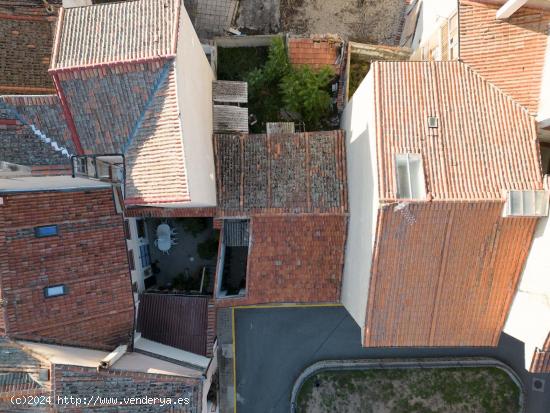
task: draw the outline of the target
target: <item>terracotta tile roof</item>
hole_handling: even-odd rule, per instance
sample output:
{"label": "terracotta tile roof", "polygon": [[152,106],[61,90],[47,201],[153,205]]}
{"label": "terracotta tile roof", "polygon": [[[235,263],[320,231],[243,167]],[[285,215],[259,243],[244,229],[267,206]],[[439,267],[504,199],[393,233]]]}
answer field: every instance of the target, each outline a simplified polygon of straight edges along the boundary
{"label": "terracotta tile roof", "polygon": [[315,212],[342,213],[347,211],[344,145],[342,130],[276,135],[214,135],[214,142],[217,176],[218,204],[223,213],[230,214],[245,211],[250,213],[275,212]]}
{"label": "terracotta tile roof", "polygon": [[318,69],[328,65],[334,69],[335,73],[339,73],[340,63],[337,62],[341,52],[342,45],[342,41],[338,39],[333,39],[324,37],[304,38],[290,37],[287,44],[290,62],[294,65],[307,65],[313,68]]}
{"label": "terracotta tile roof", "polygon": [[503,202],[477,202],[418,202],[399,207],[395,204],[386,205],[379,210],[369,294],[364,345],[369,346],[496,346],[498,342],[532,239],[537,220],[533,218],[502,218]]}
{"label": "terracotta tile roof", "polygon": [[[395,155],[399,153],[421,153],[423,161],[427,192],[433,199],[462,200],[486,199],[501,200],[505,189],[542,189],[542,182],[535,122],[525,109],[461,62],[451,61],[447,62],[378,62],[373,64],[375,96],[378,151],[379,191],[380,199],[390,201],[396,199]],[[427,121],[428,116],[437,116],[439,127],[429,129]]]}
{"label": "terracotta tile roof", "polygon": [[47,370],[49,367],[49,363],[44,363],[33,357],[27,353],[16,343],[8,339],[0,337],[0,410],[5,412],[14,411],[10,398],[14,396],[46,396],[50,394],[50,380],[36,381],[39,377],[40,370]]}
{"label": "terracotta tile roof", "polygon": [[171,64],[163,70],[161,82],[151,102],[143,114],[134,136],[130,136],[130,141],[126,154],[126,186],[125,205],[179,203],[191,201],[187,181],[184,151],[176,90],[175,67]]}
{"label": "terracotta tile roof", "polygon": [[[66,407],[56,403],[56,410],[74,413],[85,410],[105,413],[114,411],[123,413],[134,412],[142,412],[198,413],[202,412],[203,385],[202,378],[177,376],[159,373],[148,373],[109,369],[98,370],[94,368],[60,364],[54,364],[52,370],[52,381],[55,387],[55,394],[70,398],[82,398],[91,392],[98,395],[109,394],[104,403],[101,407],[87,409]],[[144,397],[155,398],[159,400],[182,398],[189,398],[189,405],[166,406],[147,404],[141,401]],[[110,400],[127,400],[138,397],[130,407],[122,407]]]}
{"label": "terracotta tile roof", "polygon": [[0,97],[0,107],[5,107],[12,110],[9,112],[27,126],[31,125],[48,138],[57,143],[59,147],[66,148],[71,155],[76,153],[64,115],[60,100],[57,95],[45,95],[41,96],[33,95],[20,95],[18,96],[4,96]]}
{"label": "terracotta tile roof", "polygon": [[20,96],[0,96],[0,108],[2,112],[0,126],[0,160],[27,166],[44,166],[48,165],[69,166],[69,155],[76,153],[64,118],[59,100],[56,95],[41,95],[28,96],[22,95]]}
{"label": "terracotta tile roof", "polygon": [[138,314],[137,329],[144,338],[197,354],[206,355],[207,347],[208,307],[208,296],[189,296],[166,294],[141,294]]}
{"label": "terracotta tile roof", "polygon": [[145,59],[175,54],[175,44],[180,4],[180,0],[137,0],[66,9],[62,9],[54,50],[51,67],[53,69],[70,68],[107,63]]}
{"label": "terracotta tile roof", "polygon": [[253,216],[250,223],[252,241],[248,257],[247,286],[247,297],[238,299],[218,299],[215,306],[221,307],[267,303],[335,303],[339,302],[347,227],[347,217],[343,215],[311,215]]}
{"label": "terracotta tile roof", "polygon": [[535,349],[529,371],[533,373],[550,373],[550,332],[542,349]]}
{"label": "terracotta tile roof", "polygon": [[548,29],[550,22],[550,11],[546,10],[523,7],[506,20],[495,20],[496,11],[501,6],[474,1],[462,0],[459,3],[460,36],[460,58],[482,76],[523,105],[533,114],[537,113],[541,88],[545,52],[547,47]]}
{"label": "terracotta tile roof", "polygon": [[35,135],[30,127],[18,123],[17,125],[0,128],[0,161],[3,161],[20,165],[27,166],[62,165],[70,165],[69,158],[56,151],[49,145],[43,142]]}
{"label": "terracotta tile roof", "polygon": [[58,76],[60,86],[78,134],[78,138],[85,154],[97,153],[102,154],[121,153],[145,107],[150,96],[154,91],[154,85],[161,75],[165,62],[159,61],[139,64],[130,64],[84,69],[76,71],[60,72]]}
{"label": "terracotta tile roof", "polygon": [[[11,5],[0,5],[0,65],[2,72],[0,79],[0,94],[46,94],[55,92],[52,80],[48,74],[48,70],[53,42],[53,30],[56,16],[32,15],[26,7],[20,8],[10,0]],[[45,10],[42,4],[37,8],[40,12]]]}
{"label": "terracotta tile roof", "polygon": [[[106,349],[111,349],[120,344],[128,343],[133,328],[134,310],[122,216],[115,211],[112,188],[101,188],[70,191],[3,193],[4,206],[0,210],[0,281],[1,295],[7,302],[3,307],[6,323],[6,335],[13,338]],[[58,225],[58,236],[35,238],[34,228],[43,225]],[[66,295],[50,298],[44,298],[44,287],[65,284],[68,291]]]}

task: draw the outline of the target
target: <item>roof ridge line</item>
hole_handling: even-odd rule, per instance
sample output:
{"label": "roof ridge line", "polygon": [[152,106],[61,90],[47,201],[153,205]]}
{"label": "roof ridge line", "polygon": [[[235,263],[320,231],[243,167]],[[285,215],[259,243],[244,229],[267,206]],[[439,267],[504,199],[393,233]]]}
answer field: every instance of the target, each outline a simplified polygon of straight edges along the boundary
{"label": "roof ridge line", "polygon": [[470,70],[473,74],[479,78],[484,82],[485,82],[492,88],[502,95],[507,99],[513,104],[517,106],[524,112],[535,120],[536,116],[534,114],[530,113],[528,109],[522,104],[515,99],[509,94],[504,91],[499,87],[482,75],[469,64],[460,59],[455,62],[457,62],[465,66],[467,70]]}
{"label": "roof ridge line", "polygon": [[172,60],[176,58],[176,54],[171,53],[171,54],[162,55],[151,57],[133,59],[119,60],[114,61],[81,65],[66,67],[62,67],[52,68],[48,69],[48,73],[54,75],[52,74],[71,72],[90,69],[94,69],[103,67],[120,66],[118,65],[130,64],[128,65],[138,64],[161,61],[164,60]]}
{"label": "roof ridge line", "polygon": [[148,111],[152,104],[160,88],[165,81],[168,77],[169,72],[172,66],[173,61],[169,60],[164,65],[151,90],[151,93],[148,97],[144,107],[138,118],[127,139],[127,140],[122,149],[122,153],[126,156],[126,153],[133,142],[144,120],[146,112]]}
{"label": "roof ridge line", "polygon": [[491,87],[508,99],[514,104],[520,107],[525,113],[534,118],[536,117],[523,105],[511,96],[478,72],[471,65],[464,61],[460,59],[456,60],[418,60],[398,61],[400,60],[392,61],[374,61],[371,65],[382,65],[392,63],[402,64],[404,63],[411,64],[409,63],[420,64],[418,63],[427,64],[434,64],[438,65],[447,64],[456,64],[465,66],[469,70],[477,77],[488,84]]}

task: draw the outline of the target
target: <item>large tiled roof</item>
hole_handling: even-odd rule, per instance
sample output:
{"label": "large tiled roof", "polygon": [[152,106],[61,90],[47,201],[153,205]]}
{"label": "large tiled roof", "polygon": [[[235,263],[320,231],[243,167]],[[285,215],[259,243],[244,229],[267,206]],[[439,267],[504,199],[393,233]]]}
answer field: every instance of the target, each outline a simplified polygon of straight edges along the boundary
{"label": "large tiled roof", "polygon": [[214,137],[218,195],[218,205],[227,214],[235,213],[239,211],[258,212],[345,212],[347,209],[344,147],[342,130],[276,135],[218,135]]}
{"label": "large tiled roof", "polygon": [[163,69],[158,87],[135,128],[135,134],[131,135],[126,153],[126,184],[125,201],[126,205],[145,204],[181,203],[190,201],[190,196],[185,165],[184,151],[176,90],[175,67],[170,64]]}
{"label": "large tiled roof", "polygon": [[[96,188],[89,187],[71,191],[34,191],[18,193],[3,192],[4,205],[0,210],[0,262],[1,294],[6,303],[3,307],[6,323],[6,335],[13,338],[106,349],[111,349],[122,343],[128,342],[133,326],[134,310],[128,270],[127,252],[121,215],[117,214],[112,189],[108,184]],[[49,238],[35,238],[34,227],[43,225],[57,225],[59,235]],[[64,283],[68,291],[66,295],[52,299],[44,297],[43,288]],[[27,180],[31,186],[45,188],[53,181],[36,178]],[[63,181],[72,181],[71,177],[55,180],[64,188]],[[19,189],[26,183],[20,180]]]}
{"label": "large tiled roof", "polygon": [[[55,16],[32,14],[30,8],[22,7],[24,2],[15,2],[13,0],[8,3],[0,4],[0,67],[2,72],[0,78],[0,94],[32,93],[34,94],[55,93],[53,82],[48,74],[48,70],[53,42],[53,29],[55,21]],[[43,5],[36,4],[36,10],[45,11]]]}
{"label": "large tiled roof", "polygon": [[152,58],[175,54],[175,43],[180,4],[180,0],[137,0],[66,9],[61,13],[58,31],[56,38],[51,68],[57,69]]}
{"label": "large tiled roof", "polygon": [[[395,155],[399,153],[418,153],[422,154],[427,191],[433,199],[471,200],[476,199],[503,199],[505,189],[542,189],[542,180],[534,120],[524,108],[463,63],[454,61],[450,62],[379,62],[373,64],[375,91],[377,142],[378,149],[379,195],[382,200],[390,201],[396,199]],[[437,116],[439,127],[428,128],[428,116]]]}
{"label": "large tiled roof", "polygon": [[495,16],[500,4],[489,4],[477,1],[461,0],[459,4],[460,38],[460,58],[482,76],[523,105],[533,114],[537,113],[541,88],[544,60],[548,39],[548,29],[550,22],[550,10],[536,9],[527,7],[523,7],[506,20],[497,20]]}
{"label": "large tiled roof", "polygon": [[0,96],[0,110],[2,114],[0,118],[7,120],[0,130],[0,161],[4,161],[29,166],[58,165],[69,165],[69,156],[76,152],[68,130],[62,111],[59,99],[56,95],[30,96]]}
{"label": "large tiled roof", "polygon": [[105,154],[121,152],[145,107],[148,100],[154,92],[155,81],[159,78],[164,62],[147,62],[140,64],[128,64],[85,69],[76,71],[63,72],[58,75],[62,92],[74,123],[83,152],[88,154],[97,153]]}
{"label": "large tiled roof", "polygon": [[485,202],[419,202],[399,205],[392,204],[382,207],[379,211],[369,292],[364,345],[377,347],[402,346],[496,346],[498,342],[533,236],[537,218],[502,218],[503,202]]}
{"label": "large tiled roof", "polygon": [[6,108],[26,125],[31,125],[37,130],[51,140],[57,142],[60,147],[66,148],[69,154],[75,154],[75,148],[64,116],[59,97],[56,95],[49,95],[37,96],[21,95],[19,96],[6,96],[0,97],[0,106],[4,103]]}

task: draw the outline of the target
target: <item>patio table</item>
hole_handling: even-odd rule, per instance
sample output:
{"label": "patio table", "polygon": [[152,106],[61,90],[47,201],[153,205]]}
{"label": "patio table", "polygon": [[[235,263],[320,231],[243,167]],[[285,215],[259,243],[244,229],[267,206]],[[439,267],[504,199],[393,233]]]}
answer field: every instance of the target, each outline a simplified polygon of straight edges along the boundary
{"label": "patio table", "polygon": [[159,250],[165,252],[170,250],[171,246],[171,242],[170,238],[158,238],[156,245]]}

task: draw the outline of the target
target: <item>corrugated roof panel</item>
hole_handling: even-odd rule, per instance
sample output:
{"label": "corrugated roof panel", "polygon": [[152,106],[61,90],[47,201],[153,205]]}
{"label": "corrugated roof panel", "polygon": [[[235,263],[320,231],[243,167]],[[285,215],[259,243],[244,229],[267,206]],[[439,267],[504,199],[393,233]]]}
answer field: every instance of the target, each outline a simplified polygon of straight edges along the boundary
{"label": "corrugated roof panel", "polygon": [[144,338],[197,354],[206,355],[207,347],[208,312],[208,297],[199,296],[189,296],[166,294],[146,294],[141,294],[138,315],[138,329]]}

